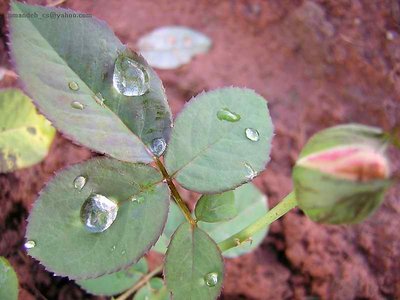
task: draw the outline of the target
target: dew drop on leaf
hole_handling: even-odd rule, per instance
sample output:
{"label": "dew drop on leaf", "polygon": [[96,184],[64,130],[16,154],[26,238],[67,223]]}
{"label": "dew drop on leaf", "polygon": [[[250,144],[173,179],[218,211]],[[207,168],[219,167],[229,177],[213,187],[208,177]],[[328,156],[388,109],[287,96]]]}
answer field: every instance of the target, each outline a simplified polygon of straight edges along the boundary
{"label": "dew drop on leaf", "polygon": [[246,128],[245,130],[245,134],[248,139],[254,142],[260,141],[259,140],[259,133],[256,129],[250,128]]}
{"label": "dew drop on leaf", "polygon": [[224,120],[230,122],[236,122],[240,120],[241,118],[242,117],[238,114],[230,111],[229,109],[225,108],[220,110],[217,113],[217,118],[220,120]]}
{"label": "dew drop on leaf", "polygon": [[120,93],[126,96],[140,96],[144,94],[149,90],[150,84],[149,80],[149,76],[145,68],[139,63],[130,58],[126,57],[125,55],[121,54],[117,59],[115,63],[113,77],[113,85],[116,90]]}
{"label": "dew drop on leaf", "polygon": [[73,101],[71,104],[71,107],[75,109],[79,109],[82,110],[84,109],[84,105],[81,103],[77,101]]}
{"label": "dew drop on leaf", "polygon": [[218,282],[218,274],[216,272],[212,272],[205,275],[204,280],[207,286],[212,287],[216,286]]}
{"label": "dew drop on leaf", "polygon": [[118,210],[118,206],[117,203],[102,195],[98,194],[92,194],[82,205],[80,214],[82,223],[84,224],[86,229],[90,232],[95,233],[102,232],[108,229],[112,224],[116,218]]}
{"label": "dew drop on leaf", "polygon": [[152,141],[150,149],[153,154],[158,157],[162,155],[166,149],[167,144],[166,143],[165,139],[161,138],[156,138]]}
{"label": "dew drop on leaf", "polygon": [[68,83],[68,87],[72,90],[75,91],[79,90],[79,86],[77,82],[73,81],[71,81]]}
{"label": "dew drop on leaf", "polygon": [[25,248],[27,249],[31,249],[35,247],[36,246],[36,242],[32,240],[28,240],[24,245]]}
{"label": "dew drop on leaf", "polygon": [[115,251],[116,247],[114,244],[111,248],[111,251]]}
{"label": "dew drop on leaf", "polygon": [[82,190],[85,185],[87,180],[86,177],[82,176],[77,176],[74,180],[73,184],[75,189],[80,190]]}
{"label": "dew drop on leaf", "polygon": [[257,173],[250,164],[246,163],[244,165],[246,169],[246,177],[249,181],[250,180],[254,179],[257,175]]}

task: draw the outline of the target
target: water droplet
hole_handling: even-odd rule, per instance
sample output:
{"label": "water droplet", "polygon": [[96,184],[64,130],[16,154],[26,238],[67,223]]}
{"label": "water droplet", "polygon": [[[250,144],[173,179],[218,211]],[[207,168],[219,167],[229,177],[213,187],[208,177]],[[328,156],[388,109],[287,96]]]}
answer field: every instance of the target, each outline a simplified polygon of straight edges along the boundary
{"label": "water droplet", "polygon": [[81,103],[77,101],[73,101],[71,104],[71,107],[77,109],[83,110],[84,109],[84,105]]}
{"label": "water droplet", "polygon": [[96,233],[104,231],[110,227],[116,218],[118,210],[118,206],[117,203],[100,194],[92,194],[83,204],[81,208],[81,220],[85,226],[86,229],[90,232]]}
{"label": "water droplet", "polygon": [[75,91],[79,90],[79,86],[77,82],[73,81],[72,81],[68,83],[68,87],[72,90]]}
{"label": "water droplet", "polygon": [[82,176],[79,176],[75,178],[73,184],[74,184],[74,188],[80,190],[82,190],[85,185],[87,180],[86,177]]}
{"label": "water droplet", "polygon": [[111,248],[111,251],[115,251],[116,247],[114,244]]}
{"label": "water droplet", "polygon": [[104,106],[105,99],[103,97],[101,93],[96,93],[98,94],[93,95],[93,100],[94,98],[95,102],[101,106]]}
{"label": "water droplet", "polygon": [[205,275],[204,280],[207,286],[212,287],[216,286],[218,282],[218,274],[216,272],[212,272]]}
{"label": "water droplet", "polygon": [[122,250],[121,253],[123,255],[127,252],[124,250]]}
{"label": "water droplet", "polygon": [[259,141],[259,133],[256,129],[250,128],[246,128],[245,130],[245,134],[248,139],[255,142]]}
{"label": "water droplet", "polygon": [[254,179],[257,175],[257,173],[250,164],[246,163],[244,165],[246,169],[246,178],[250,180]]}
{"label": "water droplet", "polygon": [[28,249],[34,248],[36,246],[36,242],[32,240],[28,240],[24,245],[25,248]]}
{"label": "water droplet", "polygon": [[126,57],[123,53],[117,59],[115,63],[114,71],[113,76],[113,85],[116,90],[120,93],[126,96],[140,96],[146,93],[150,87],[149,78],[148,74],[145,68],[139,63],[130,58]]}
{"label": "water droplet", "polygon": [[240,120],[241,118],[242,117],[238,114],[230,111],[229,109],[225,108],[220,110],[217,113],[217,118],[220,120],[224,120],[230,122],[236,122]]}
{"label": "water droplet", "polygon": [[158,157],[162,155],[166,149],[167,145],[165,140],[162,138],[155,138],[154,140],[153,138],[150,149],[153,154]]}

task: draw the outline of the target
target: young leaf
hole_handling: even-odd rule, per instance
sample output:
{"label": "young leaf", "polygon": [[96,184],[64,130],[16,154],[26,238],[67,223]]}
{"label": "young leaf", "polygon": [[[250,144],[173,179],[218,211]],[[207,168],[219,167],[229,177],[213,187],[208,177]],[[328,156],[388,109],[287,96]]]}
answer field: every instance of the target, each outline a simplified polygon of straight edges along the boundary
{"label": "young leaf", "polygon": [[163,254],[167,251],[167,247],[173,234],[176,230],[180,224],[182,224],[185,220],[185,218],[178,206],[173,202],[172,203],[171,201],[169,210],[168,219],[162,235],[160,237],[156,244],[152,249],[153,250],[162,254]]}
{"label": "young leaf", "polygon": [[162,69],[172,69],[177,68],[189,62],[194,56],[207,52],[211,46],[211,40],[203,34],[199,32],[189,28],[181,26],[167,26],[159,28],[140,38],[138,42],[138,50],[146,59],[151,66]]}
{"label": "young leaf", "polygon": [[[204,230],[218,243],[238,232],[255,221],[259,218],[267,213],[268,209],[266,198],[251,182],[242,186],[234,190],[235,198],[235,205],[238,215],[232,219],[226,222],[221,222],[212,224],[199,222],[198,226]],[[242,244],[223,253],[224,257],[236,257],[252,251],[261,243],[265,236],[268,229],[266,228],[253,236],[252,235],[251,240]]]}
{"label": "young leaf", "polygon": [[18,298],[18,279],[16,274],[14,270],[8,261],[8,260],[3,257],[0,257],[0,299],[5,300],[17,300]]}
{"label": "young leaf", "polygon": [[134,284],[141,279],[141,277],[147,273],[148,269],[147,263],[145,259],[141,259],[138,263],[124,270],[114,273],[107,275],[102,276],[94,279],[89,279],[78,281],[77,282],[83,289],[92,294],[97,295],[112,296],[120,293],[131,287]]}
{"label": "young leaf", "polygon": [[237,211],[235,205],[235,195],[233,191],[229,191],[221,194],[204,195],[199,199],[196,205],[195,212],[196,217],[198,221],[209,222],[211,223],[216,222],[226,221],[233,218],[237,215]]}
{"label": "young leaf", "polygon": [[273,132],[273,128],[266,101],[252,90],[236,88],[224,88],[196,96],[185,108],[177,118],[165,158],[166,167],[169,173],[183,186],[188,189],[203,193],[216,193],[229,190],[251,180],[264,169],[269,157]]}
{"label": "young leaf", "polygon": [[37,113],[35,108],[30,99],[17,89],[8,89],[0,91],[0,173],[30,166],[41,161],[47,154],[55,135],[55,130],[45,118]]}
{"label": "young leaf", "polygon": [[160,278],[153,278],[136,293],[133,299],[134,300],[168,300],[170,299],[168,291],[162,279]]}
{"label": "young leaf", "polygon": [[164,273],[168,290],[172,293],[173,300],[203,300],[216,299],[221,291],[224,272],[223,260],[219,249],[213,240],[202,230],[196,227],[192,227],[189,223],[186,222],[178,227],[171,240],[166,256]]}
{"label": "young leaf", "polygon": [[[39,108],[53,123],[55,127],[78,143],[100,152],[105,153],[121,160],[136,162],[151,162],[151,156],[146,146],[151,145],[154,139],[168,139],[171,122],[171,115],[160,79],[141,56],[129,51],[115,36],[105,23],[89,16],[80,18],[64,17],[76,13],[70,10],[27,5],[17,2],[11,2],[10,27],[11,54],[24,87]],[[40,16],[36,18],[12,17],[12,14],[27,14]],[[122,82],[129,87],[129,95],[127,90],[121,91]],[[51,15],[56,18],[47,17]]]}
{"label": "young leaf", "polygon": [[159,237],[166,222],[169,204],[169,192],[166,184],[162,182],[162,176],[156,169],[142,164],[133,164],[105,158],[95,158],[86,162],[75,165],[63,171],[54,177],[41,193],[29,217],[26,239],[35,243],[28,250],[29,254],[40,261],[46,268],[60,275],[64,275],[74,279],[94,278],[117,271],[138,261],[155,243]]}

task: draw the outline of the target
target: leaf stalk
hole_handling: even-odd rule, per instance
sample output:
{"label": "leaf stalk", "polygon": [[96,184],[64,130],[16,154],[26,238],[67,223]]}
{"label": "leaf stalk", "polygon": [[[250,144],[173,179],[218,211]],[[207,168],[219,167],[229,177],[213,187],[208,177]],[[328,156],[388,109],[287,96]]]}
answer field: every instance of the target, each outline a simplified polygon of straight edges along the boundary
{"label": "leaf stalk", "polygon": [[297,206],[297,203],[294,192],[291,192],[277,205],[260,218],[253,223],[242,230],[226,239],[218,244],[219,248],[223,252],[235,247],[251,239],[253,235],[281,217],[289,211]]}
{"label": "leaf stalk", "polygon": [[196,221],[193,219],[190,211],[186,204],[180,195],[170,176],[161,160],[157,157],[154,157],[154,159],[169,187],[172,195],[175,201],[187,220],[193,227],[197,226]]}
{"label": "leaf stalk", "polygon": [[157,267],[152,271],[145,275],[132,287],[115,299],[118,300],[124,300],[128,298],[129,296],[135,292],[141,287],[146,284],[149,280],[162,271],[163,267],[163,265],[161,265]]}

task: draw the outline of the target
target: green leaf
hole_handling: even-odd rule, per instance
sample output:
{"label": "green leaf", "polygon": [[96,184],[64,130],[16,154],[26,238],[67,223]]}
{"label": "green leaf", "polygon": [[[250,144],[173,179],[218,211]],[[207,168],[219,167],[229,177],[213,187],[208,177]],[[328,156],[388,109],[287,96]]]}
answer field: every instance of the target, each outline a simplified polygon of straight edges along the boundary
{"label": "green leaf", "polygon": [[182,65],[189,63],[192,58],[193,57],[199,54],[205,53],[211,48],[211,40],[203,34],[187,27],[181,26],[165,26],[156,29],[140,38],[138,42],[138,51],[144,56],[151,66],[162,69],[172,69],[180,67]]}
{"label": "green leaf", "polygon": [[[251,183],[242,186],[234,190],[235,198],[235,205],[238,215],[232,219],[226,222],[222,222],[213,224],[200,222],[198,226],[204,230],[218,243],[233,235],[254,222],[259,218],[266,214],[268,210],[267,201],[266,197]],[[250,241],[242,243],[242,244],[223,253],[224,257],[236,257],[252,251],[262,242],[269,228],[265,228],[265,229],[252,236]]]}
{"label": "green leaf", "polygon": [[[133,164],[105,158],[95,158],[86,162],[72,166],[55,176],[45,187],[31,212],[28,222],[27,235],[27,240],[35,242],[36,246],[28,250],[30,255],[37,259],[50,271],[76,279],[96,278],[104,274],[113,273],[138,261],[155,243],[159,237],[166,222],[169,204],[169,191],[160,174],[156,169],[142,164]],[[102,195],[118,203],[119,208],[115,220],[107,230],[97,233],[89,232],[81,219],[81,209],[86,200],[94,194]]]}
{"label": "green leaf", "polygon": [[176,230],[180,224],[182,224],[185,220],[185,218],[183,214],[177,205],[173,202],[172,203],[171,201],[169,210],[168,219],[162,235],[160,237],[156,244],[152,249],[153,250],[162,254],[163,254],[167,251],[167,247],[173,234]]}
{"label": "green leaf", "polygon": [[[56,128],[75,141],[99,152],[105,153],[121,160],[136,162],[148,162],[152,160],[147,146],[152,144],[153,140],[159,138],[168,139],[171,122],[171,115],[160,79],[142,57],[128,50],[117,38],[105,23],[92,17],[67,17],[76,12],[70,10],[27,5],[19,2],[11,2],[10,27],[11,54],[24,87],[39,108],[53,123]],[[137,62],[148,76],[150,86],[148,92],[141,96],[125,96],[117,91],[113,84],[114,65],[117,57],[121,58],[128,57]],[[40,17],[18,17],[18,14],[28,14]]]}
{"label": "green leaf", "polygon": [[204,195],[199,199],[196,205],[195,212],[196,217],[198,221],[209,222],[211,223],[216,222],[226,221],[231,219],[237,215],[237,212],[235,204],[235,195],[233,191],[229,191],[221,194]]}
{"label": "green leaf", "polygon": [[266,101],[252,90],[236,88],[223,88],[196,96],[185,108],[177,118],[173,130],[165,159],[166,167],[169,173],[183,186],[187,189],[203,193],[216,193],[230,190],[253,179],[258,173],[262,171],[269,160],[273,128]]}
{"label": "green leaf", "polygon": [[173,300],[201,300],[216,299],[221,291],[224,272],[223,260],[219,248],[215,243],[204,231],[197,227],[193,227],[185,221],[177,230],[174,234],[169,245],[165,260],[165,267],[164,271],[167,287],[172,294]]}
{"label": "green leaf", "polygon": [[153,278],[136,293],[133,299],[134,300],[168,300],[170,299],[168,291],[162,279],[160,278]]}
{"label": "green leaf", "polygon": [[16,274],[14,270],[8,261],[8,260],[3,257],[0,257],[0,299],[5,300],[17,300],[18,298],[18,279]]}
{"label": "green leaf", "polygon": [[15,89],[7,89],[0,91],[0,172],[9,172],[21,168],[28,167],[41,161],[47,154],[55,135],[55,130],[45,118],[37,113],[35,108],[30,99],[19,90]]}
{"label": "green leaf", "polygon": [[141,259],[138,263],[124,270],[114,273],[107,275],[102,276],[94,279],[89,279],[78,281],[77,282],[83,289],[90,293],[95,295],[99,295],[110,296],[118,294],[124,291],[132,286],[142,278],[148,271],[148,267],[147,263],[145,259]]}

